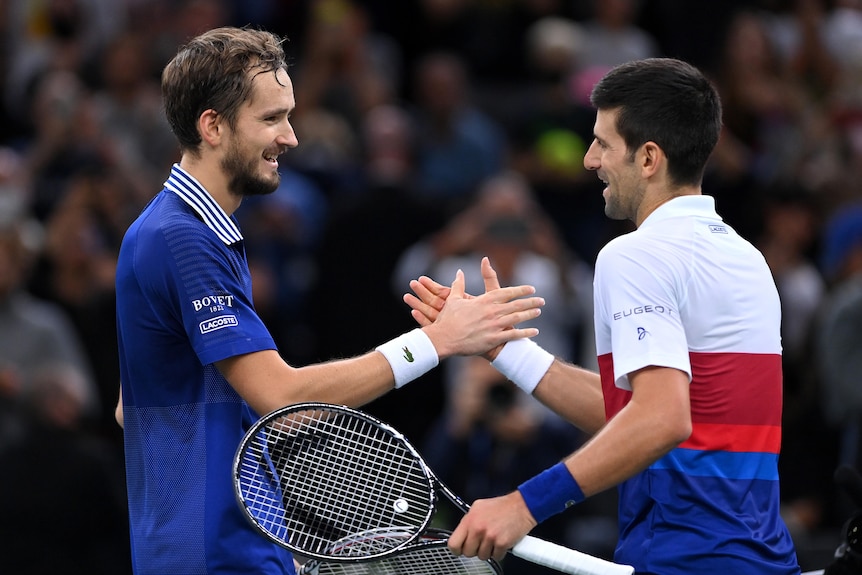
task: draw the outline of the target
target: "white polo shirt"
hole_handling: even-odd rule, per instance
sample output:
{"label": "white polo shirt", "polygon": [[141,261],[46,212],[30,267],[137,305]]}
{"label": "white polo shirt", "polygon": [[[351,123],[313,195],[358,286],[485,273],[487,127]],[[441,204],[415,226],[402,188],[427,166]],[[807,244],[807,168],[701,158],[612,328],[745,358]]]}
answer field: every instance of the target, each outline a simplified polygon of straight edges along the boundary
{"label": "white polo shirt", "polygon": [[607,418],[613,417],[632,398],[628,374],[648,366],[671,367],[689,375],[693,432],[689,439],[620,487],[620,536],[616,560],[634,565],[637,571],[667,574],[702,573],[729,573],[790,574],[799,572],[792,541],[780,517],[777,462],[781,438],[782,386],[780,326],[780,304],[773,278],[762,254],[721,219],[710,195],[676,197],[653,211],[637,230],[614,239],[597,256],[594,284],[596,340]]}

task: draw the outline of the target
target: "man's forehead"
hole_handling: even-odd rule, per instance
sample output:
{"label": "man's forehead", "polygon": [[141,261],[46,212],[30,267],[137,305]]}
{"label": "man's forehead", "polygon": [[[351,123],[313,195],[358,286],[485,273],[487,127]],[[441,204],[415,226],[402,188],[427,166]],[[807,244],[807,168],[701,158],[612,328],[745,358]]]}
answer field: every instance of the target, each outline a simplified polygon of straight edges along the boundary
{"label": "man's forehead", "polygon": [[594,132],[596,136],[609,137],[616,135],[616,121],[618,113],[618,110],[614,109],[597,110]]}
{"label": "man's forehead", "polygon": [[253,74],[252,81],[252,91],[246,105],[268,105],[272,103],[272,99],[276,97],[281,98],[293,99],[293,87],[292,82],[287,72],[282,68],[278,68],[280,69],[263,71],[259,69],[251,72]]}

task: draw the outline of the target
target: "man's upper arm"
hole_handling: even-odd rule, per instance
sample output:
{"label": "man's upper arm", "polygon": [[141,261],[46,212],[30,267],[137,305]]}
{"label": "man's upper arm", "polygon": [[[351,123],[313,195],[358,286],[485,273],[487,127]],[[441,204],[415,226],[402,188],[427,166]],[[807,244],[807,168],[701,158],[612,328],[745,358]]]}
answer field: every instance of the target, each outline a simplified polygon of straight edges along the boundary
{"label": "man's upper arm", "polygon": [[[215,365],[233,388],[257,413],[263,415],[290,402],[288,396],[290,374],[288,373],[291,369],[276,350],[264,350],[233,356],[216,362]],[[272,385],[277,381],[281,385]]]}
{"label": "man's upper arm", "polygon": [[671,447],[687,439],[691,432],[690,379],[687,373],[676,368],[657,366],[649,366],[627,374],[632,387],[632,401],[644,406],[655,420],[660,422],[668,435],[664,440]]}

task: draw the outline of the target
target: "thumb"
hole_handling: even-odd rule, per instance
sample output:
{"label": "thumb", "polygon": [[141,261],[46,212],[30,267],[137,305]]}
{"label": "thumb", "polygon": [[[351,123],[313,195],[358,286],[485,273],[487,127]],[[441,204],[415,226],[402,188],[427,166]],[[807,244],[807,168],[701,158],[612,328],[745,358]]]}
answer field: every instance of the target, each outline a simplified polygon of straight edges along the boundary
{"label": "thumb", "polygon": [[451,290],[449,296],[450,297],[464,298],[465,294],[465,277],[463,271],[459,268],[456,273],[455,278],[451,286]]}
{"label": "thumb", "polygon": [[500,288],[499,280],[496,272],[491,265],[489,258],[486,256],[482,258],[481,265],[481,270],[484,282],[486,293],[493,290]]}

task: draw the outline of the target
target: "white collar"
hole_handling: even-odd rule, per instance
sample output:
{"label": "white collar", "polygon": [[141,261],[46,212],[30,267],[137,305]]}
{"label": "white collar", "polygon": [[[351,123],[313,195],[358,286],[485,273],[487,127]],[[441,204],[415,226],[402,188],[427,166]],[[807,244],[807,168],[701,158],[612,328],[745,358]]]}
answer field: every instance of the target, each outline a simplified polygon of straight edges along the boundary
{"label": "white collar", "polygon": [[699,194],[700,195],[687,195],[674,197],[658,207],[642,222],[639,228],[658,225],[663,221],[672,218],[683,216],[699,216],[722,220],[715,210],[715,199],[711,196]]}

